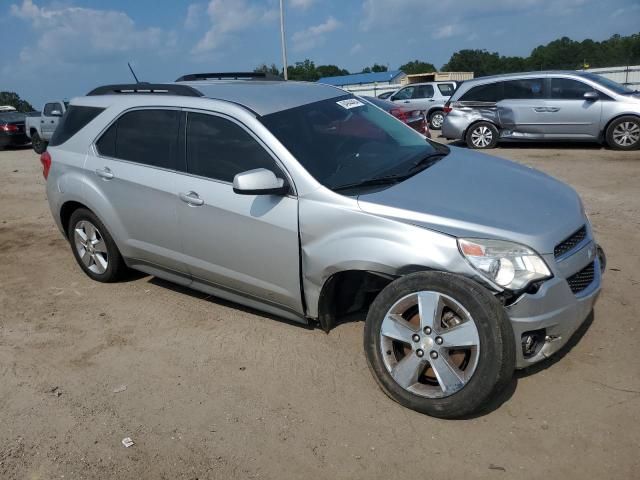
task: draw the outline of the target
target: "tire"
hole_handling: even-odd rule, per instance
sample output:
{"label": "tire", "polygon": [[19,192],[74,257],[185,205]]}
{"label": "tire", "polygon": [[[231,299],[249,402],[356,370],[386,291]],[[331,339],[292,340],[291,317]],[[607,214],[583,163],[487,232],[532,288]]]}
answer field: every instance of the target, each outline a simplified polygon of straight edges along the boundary
{"label": "tire", "polygon": [[32,145],[33,150],[38,154],[43,154],[47,147],[47,142],[44,141],[37,132],[34,132],[31,137]]}
{"label": "tire", "polygon": [[[94,280],[105,283],[115,282],[123,277],[128,269],[112,237],[102,222],[96,217],[94,213],[84,208],[79,208],[72,213],[67,232],[72,251],[78,264],[87,275]],[[87,249],[87,240],[91,240],[91,246]]]}
{"label": "tire", "polygon": [[[408,408],[431,416],[450,419],[464,417],[479,411],[510,382],[515,366],[515,341],[511,324],[502,305],[490,292],[472,280],[456,275],[438,272],[419,272],[402,277],[388,285],[374,300],[367,315],[364,332],[364,347],[368,365],[381,389],[393,400]],[[418,315],[417,309],[431,305],[441,305],[435,309],[439,323],[432,322],[433,329],[428,331],[429,315]],[[411,306],[410,300],[419,292],[422,306]],[[478,345],[459,349],[449,348],[459,342]],[[399,317],[396,308],[408,310]],[[440,382],[439,377],[455,381]],[[450,306],[455,306],[460,317],[453,311]],[[450,322],[463,321],[452,327]],[[432,364],[438,367],[439,374],[432,368]],[[412,333],[406,344],[406,333]],[[444,320],[450,323],[449,328],[445,328]],[[395,338],[404,338],[400,343]],[[444,382],[449,388],[441,387]],[[414,372],[407,376],[405,372]]]}
{"label": "tire", "polygon": [[497,145],[499,132],[491,122],[481,121],[470,126],[467,130],[465,137],[465,141],[468,147],[474,149],[488,149],[493,148]]}
{"label": "tire", "polygon": [[633,116],[623,116],[616,119],[607,127],[606,136],[607,144],[612,148],[618,150],[623,150],[628,151],[640,148],[640,118]]}
{"label": "tire", "polygon": [[437,110],[430,113],[429,118],[429,126],[430,128],[436,130],[440,130],[442,127],[443,122],[444,124],[444,112],[441,110]]}

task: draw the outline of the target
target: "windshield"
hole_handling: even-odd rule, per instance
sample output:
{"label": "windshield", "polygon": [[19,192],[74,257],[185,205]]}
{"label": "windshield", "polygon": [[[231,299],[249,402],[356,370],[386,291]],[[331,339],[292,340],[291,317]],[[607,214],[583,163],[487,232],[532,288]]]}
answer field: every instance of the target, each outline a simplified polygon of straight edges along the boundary
{"label": "windshield", "polygon": [[588,72],[586,73],[582,73],[582,76],[599,84],[618,94],[622,95],[627,94],[634,93],[634,91],[623,85],[607,78],[593,73]]}
{"label": "windshield", "polygon": [[449,151],[444,147],[436,147],[415,131],[381,110],[351,95],[346,95],[270,114],[261,118],[262,123],[272,132],[314,178],[330,189],[393,175],[397,176],[409,173],[420,160],[434,154],[441,155]]}

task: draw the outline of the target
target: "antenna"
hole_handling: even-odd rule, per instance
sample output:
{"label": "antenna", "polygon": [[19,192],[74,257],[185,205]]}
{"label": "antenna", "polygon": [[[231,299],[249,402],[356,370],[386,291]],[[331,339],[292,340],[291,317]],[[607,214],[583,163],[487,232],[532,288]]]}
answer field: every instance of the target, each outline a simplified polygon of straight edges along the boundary
{"label": "antenna", "polygon": [[131,73],[133,76],[136,82],[137,83],[141,83],[138,79],[134,71],[129,62],[127,62],[128,68],[130,69]]}

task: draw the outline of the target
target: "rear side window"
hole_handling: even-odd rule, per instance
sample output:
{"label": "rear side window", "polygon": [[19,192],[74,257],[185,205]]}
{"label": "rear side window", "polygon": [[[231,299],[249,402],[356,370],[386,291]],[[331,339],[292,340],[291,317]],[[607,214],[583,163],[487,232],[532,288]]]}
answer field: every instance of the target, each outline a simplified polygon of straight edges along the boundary
{"label": "rear side window", "polygon": [[504,84],[504,99],[540,99],[544,98],[544,79],[540,78],[534,79],[525,79],[505,81]]}
{"label": "rear side window", "polygon": [[594,88],[584,83],[575,80],[564,78],[551,78],[551,98],[556,99],[578,99],[583,100],[584,93],[594,91]]}
{"label": "rear side window", "polygon": [[180,112],[176,110],[163,110],[149,109],[129,112],[120,117],[101,137],[96,143],[97,150],[102,155],[152,166],[177,170],[178,137]]}
{"label": "rear side window", "polygon": [[460,98],[460,101],[475,102],[499,102],[504,98],[503,89],[503,82],[498,82],[494,83],[473,87]]}
{"label": "rear side window", "polygon": [[218,116],[194,113],[189,112],[187,119],[187,171],[192,174],[217,180],[232,182],[235,175],[242,172],[258,168],[266,168],[277,174],[279,170],[271,156],[253,137],[237,124]]}
{"label": "rear side window", "polygon": [[443,96],[451,96],[454,92],[455,88],[454,88],[453,84],[438,84],[438,88]]}
{"label": "rear side window", "polygon": [[49,144],[55,146],[63,144],[79,131],[83,128],[105,109],[104,108],[83,106],[71,106],[65,113],[57,126]]}
{"label": "rear side window", "polygon": [[420,85],[415,88],[412,98],[416,99],[427,98],[432,98],[434,94],[434,89],[432,85]]}

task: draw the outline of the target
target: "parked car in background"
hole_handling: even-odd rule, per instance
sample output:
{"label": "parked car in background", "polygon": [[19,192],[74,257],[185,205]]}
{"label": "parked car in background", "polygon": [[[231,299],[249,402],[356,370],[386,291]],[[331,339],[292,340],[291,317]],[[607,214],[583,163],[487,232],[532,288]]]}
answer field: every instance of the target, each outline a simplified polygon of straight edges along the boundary
{"label": "parked car in background", "polygon": [[8,105],[0,105],[0,112],[15,112],[16,110],[16,108],[12,106]]}
{"label": "parked car in background", "polygon": [[426,112],[422,110],[418,110],[401,106],[393,102],[373,97],[363,96],[363,98],[389,113],[411,127],[418,132],[424,135],[428,138],[431,138],[431,135],[426,117]]}
{"label": "parked car in background", "polygon": [[512,74],[479,78],[467,81],[458,89],[447,103],[445,109],[447,113],[441,133],[445,138],[464,140],[469,147],[479,149],[494,148],[499,141],[586,141],[606,143],[611,148],[622,150],[640,149],[640,93],[594,73],[578,71],[551,71]]}
{"label": "parked car in background", "polygon": [[50,140],[61,118],[66,111],[69,102],[63,101],[47,102],[40,116],[34,117],[28,116],[26,120],[26,134],[31,140],[33,148],[36,153],[41,153],[45,151]]}
{"label": "parked car in background", "polygon": [[393,89],[392,91],[388,91],[380,94],[377,96],[377,98],[382,99],[387,99],[394,93]]}
{"label": "parked car in background", "polygon": [[[108,85],[74,100],[41,159],[50,209],[80,268],[95,281],[112,282],[122,277],[128,267],[292,320],[329,330],[347,315],[366,314],[363,341],[368,366],[383,391],[403,406],[446,419],[470,415],[487,406],[512,378],[514,368],[526,368],[557,353],[589,315],[599,294],[604,263],[579,196],[570,186],[534,170],[502,159],[432,142],[371,104],[334,87],[315,83],[226,80],[223,74],[193,74],[170,84]],[[281,355],[286,353],[286,345],[274,345]]]}
{"label": "parked car in background", "polygon": [[444,119],[444,105],[456,89],[459,84],[454,81],[445,81],[441,82],[431,82],[411,84],[400,89],[391,95],[388,100],[416,109],[425,110],[430,128],[436,130],[440,130]]}
{"label": "parked car in background", "polygon": [[0,150],[8,146],[20,146],[28,144],[30,140],[25,133],[25,114],[12,110],[8,110],[0,111]]}

